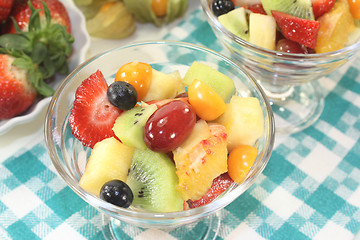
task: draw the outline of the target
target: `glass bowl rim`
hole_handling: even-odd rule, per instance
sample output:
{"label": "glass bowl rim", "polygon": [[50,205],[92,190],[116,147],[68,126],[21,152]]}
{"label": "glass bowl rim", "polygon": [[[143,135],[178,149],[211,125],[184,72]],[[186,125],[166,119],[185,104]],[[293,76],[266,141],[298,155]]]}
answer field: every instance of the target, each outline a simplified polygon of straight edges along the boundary
{"label": "glass bowl rim", "polygon": [[285,53],[277,51],[264,48],[253,44],[240,38],[232,33],[228,30],[219,22],[217,17],[212,12],[209,3],[208,5],[208,0],[200,0],[202,8],[211,27],[216,29],[222,34],[226,36],[236,43],[258,53],[265,54],[268,56],[276,58],[296,61],[321,60],[326,60],[326,58],[337,58],[341,57],[345,53],[350,52],[354,50],[360,50],[360,39],[357,42],[338,50],[330,52],[322,53],[303,54],[299,53]]}
{"label": "glass bowl rim", "polygon": [[[194,44],[178,41],[164,40],[148,41],[138,42],[114,48],[98,54],[82,63],[69,74],[61,84],[52,98],[46,113],[44,128],[45,141],[48,153],[52,162],[58,173],[68,186],[79,196],[94,207],[116,214],[120,214],[124,217],[133,218],[142,218],[147,219],[156,218],[156,221],[161,220],[182,218],[187,219],[194,217],[210,215],[216,211],[223,208],[235,200],[239,196],[248,189],[262,172],[266,166],[270,158],[273,148],[275,136],[275,125],[273,113],[269,102],[265,94],[262,89],[252,76],[243,68],[225,56],[208,48]],[[268,118],[264,116],[269,128],[266,134],[268,135],[263,155],[259,164],[262,164],[260,169],[254,174],[250,176],[242,183],[226,194],[226,197],[217,199],[217,200],[203,206],[178,212],[168,212],[164,213],[135,211],[131,209],[122,208],[106,202],[95,196],[90,194],[80,187],[79,185],[62,165],[59,160],[53,143],[53,133],[51,127],[53,113],[59,97],[65,87],[79,71],[95,60],[115,51],[119,51],[123,49],[132,48],[144,45],[150,45],[152,44],[161,45],[159,44],[173,45],[195,49],[215,55],[234,67],[242,71],[257,90],[262,98],[267,112]]]}

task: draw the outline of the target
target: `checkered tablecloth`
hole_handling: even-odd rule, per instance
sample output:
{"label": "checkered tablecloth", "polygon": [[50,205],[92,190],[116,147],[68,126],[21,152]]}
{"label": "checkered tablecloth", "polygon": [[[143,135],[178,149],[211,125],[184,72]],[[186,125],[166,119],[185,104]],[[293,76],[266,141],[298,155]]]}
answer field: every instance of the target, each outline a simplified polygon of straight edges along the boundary
{"label": "checkered tablecloth", "polygon": [[[352,62],[345,65],[332,74],[319,80],[325,94],[325,108],[320,118],[314,125],[303,131],[289,136],[277,136],[273,153],[268,164],[263,173],[252,187],[222,211],[222,223],[217,239],[333,239],[352,240],[360,228],[360,65],[360,56]],[[43,138],[39,136],[40,140],[1,163],[0,168],[0,239],[103,239],[101,228],[101,217],[99,213],[76,195],[62,180],[56,173],[47,154]],[[201,10],[198,9],[185,19],[167,35],[166,39],[179,40],[199,44],[220,52],[225,51],[216,39]],[[123,228],[123,239],[176,239],[178,231],[164,232],[153,230]],[[187,231],[187,239],[195,239],[201,226],[195,226]]]}

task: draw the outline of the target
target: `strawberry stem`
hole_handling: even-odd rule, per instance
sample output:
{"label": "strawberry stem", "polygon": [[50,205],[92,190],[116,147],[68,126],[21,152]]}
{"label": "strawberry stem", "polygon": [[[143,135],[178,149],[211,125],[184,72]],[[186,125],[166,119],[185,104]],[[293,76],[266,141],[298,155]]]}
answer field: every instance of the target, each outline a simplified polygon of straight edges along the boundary
{"label": "strawberry stem", "polygon": [[21,31],[14,19],[14,26],[17,32],[13,34],[5,34],[0,36],[0,53],[14,56],[16,59],[13,64],[27,71],[27,79],[40,95],[49,96],[53,95],[54,90],[50,87],[43,81],[51,77],[56,73],[67,74],[69,70],[68,66],[67,59],[71,54],[72,50],[72,44],[74,40],[73,36],[67,32],[66,27],[56,23],[51,23],[51,17],[50,10],[44,2],[43,3],[45,22],[41,21],[40,13],[41,9],[35,9],[29,0],[28,4],[31,11],[31,14],[28,25],[28,31]]}

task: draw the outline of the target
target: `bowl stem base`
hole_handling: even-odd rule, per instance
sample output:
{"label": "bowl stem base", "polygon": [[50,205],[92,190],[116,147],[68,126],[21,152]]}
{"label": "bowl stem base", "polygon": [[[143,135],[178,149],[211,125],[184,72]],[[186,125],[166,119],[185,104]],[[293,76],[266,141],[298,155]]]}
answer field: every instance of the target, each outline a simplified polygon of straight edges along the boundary
{"label": "bowl stem base", "polygon": [[102,213],[102,227],[104,238],[108,240],[123,239],[148,239],[152,238],[159,239],[175,239],[180,240],[184,239],[189,240],[189,239],[196,240],[206,240],[215,239],[218,235],[220,229],[221,223],[221,210],[207,217],[203,218],[196,222],[186,225],[172,228],[160,229],[153,228],[151,229],[141,228],[134,225],[123,222],[117,219],[112,218]]}
{"label": "bowl stem base", "polygon": [[265,84],[261,84],[271,104],[275,119],[275,132],[278,134],[292,134],[303,130],[315,123],[322,113],[324,106],[324,100],[320,89],[321,89],[316,80],[302,85],[284,87],[279,91],[274,91],[274,89],[270,88]]}

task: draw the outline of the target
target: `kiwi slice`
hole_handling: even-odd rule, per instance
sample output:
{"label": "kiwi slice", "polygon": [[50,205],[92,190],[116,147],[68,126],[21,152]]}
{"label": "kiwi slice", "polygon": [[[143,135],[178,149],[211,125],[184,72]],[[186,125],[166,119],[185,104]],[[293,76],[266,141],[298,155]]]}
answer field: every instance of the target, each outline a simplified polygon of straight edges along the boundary
{"label": "kiwi slice", "polygon": [[247,41],[249,41],[249,27],[247,19],[246,14],[245,8],[241,7],[242,8],[236,8],[233,10],[225,14],[219,16],[218,19],[221,24],[228,30],[235,35]]}
{"label": "kiwi slice", "polygon": [[143,150],[135,149],[132,160],[132,162],[126,182],[132,190],[134,197],[132,205],[149,211],[162,212],[170,212],[181,211],[183,208],[183,201],[176,189],[178,182],[178,178],[176,174],[176,169],[174,164],[166,154],[154,152],[149,149]]}
{"label": "kiwi slice", "polygon": [[112,130],[113,130],[116,136],[126,145],[130,147],[133,147],[141,149],[145,149],[147,148],[144,142],[143,137],[143,129],[146,122],[151,115],[157,110],[157,106],[155,105],[148,105],[145,107],[135,107],[130,110],[123,112],[116,120]]}
{"label": "kiwi slice", "polygon": [[299,18],[305,19],[314,20],[314,16],[312,6],[312,1],[310,0],[261,0],[264,9],[268,15],[272,15],[270,11],[275,10],[286,13]]}

